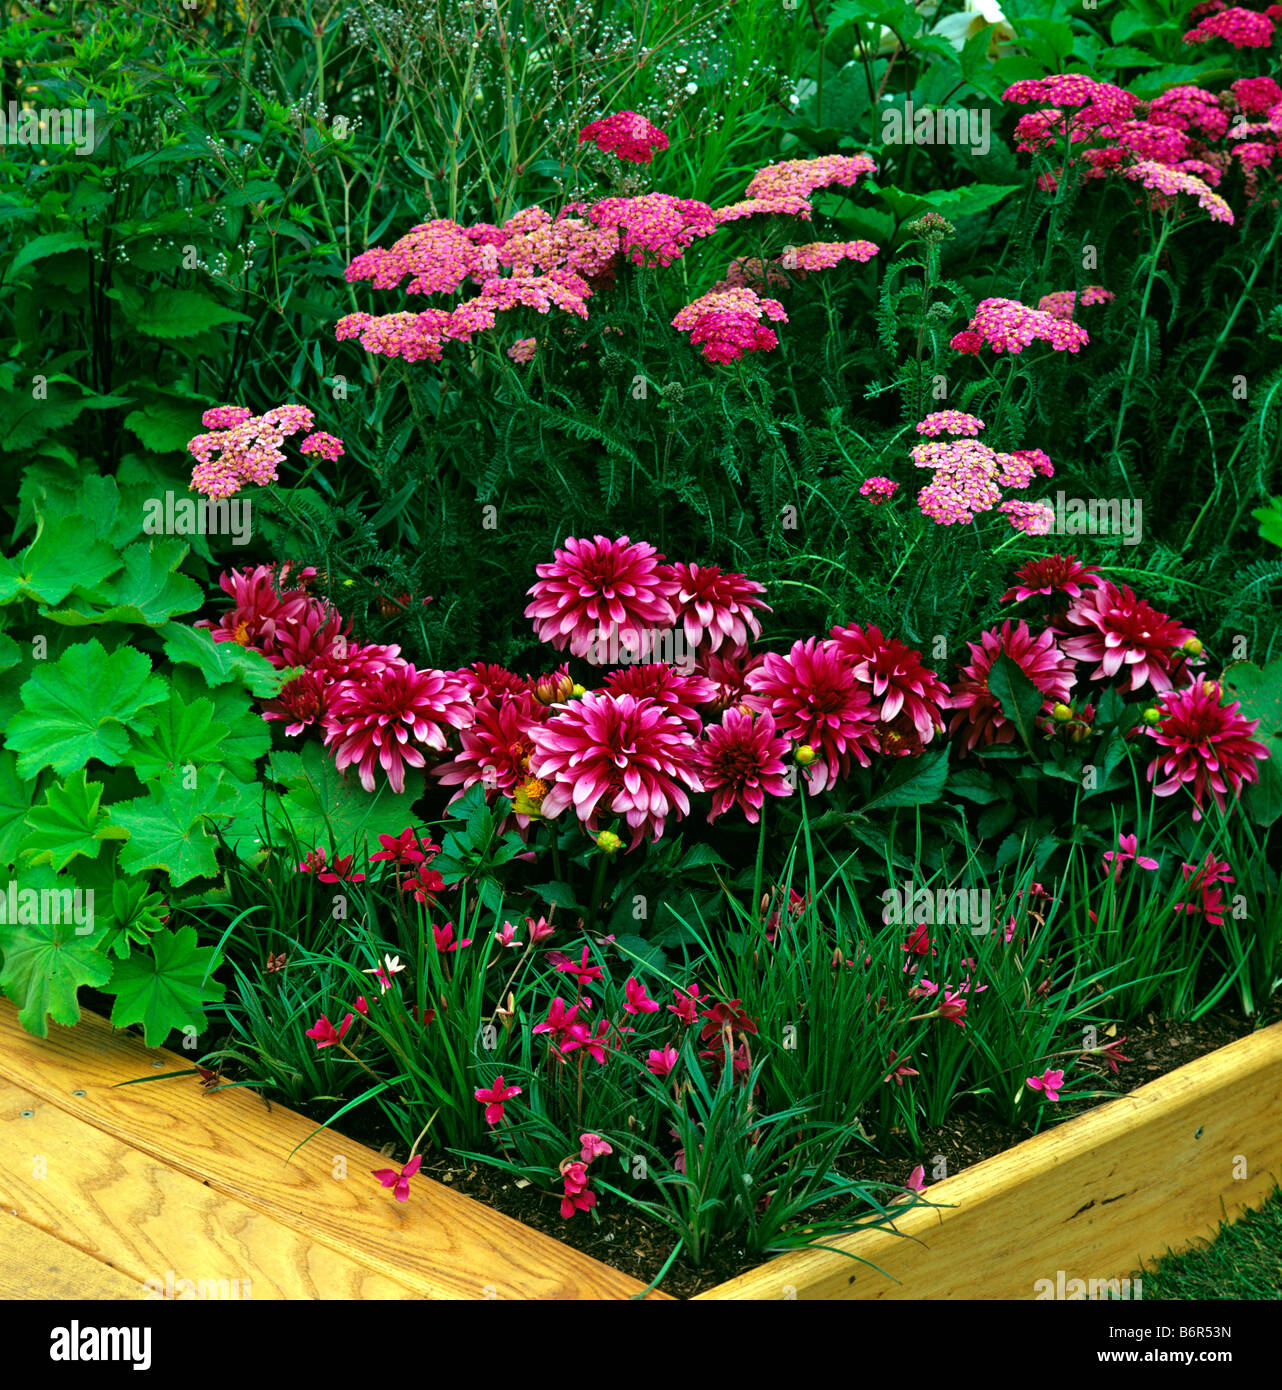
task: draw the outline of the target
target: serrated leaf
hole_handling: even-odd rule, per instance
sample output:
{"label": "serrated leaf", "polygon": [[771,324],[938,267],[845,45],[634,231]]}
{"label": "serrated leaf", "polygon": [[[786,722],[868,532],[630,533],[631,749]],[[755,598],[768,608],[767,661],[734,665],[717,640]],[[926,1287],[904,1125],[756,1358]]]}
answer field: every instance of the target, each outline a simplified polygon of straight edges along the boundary
{"label": "serrated leaf", "polygon": [[13,559],[0,557],[0,604],[8,604],[20,599],[28,599],[42,605],[57,605],[78,587],[91,587],[121,568],[122,560],[112,547],[96,539],[86,539],[84,523],[70,515],[48,523],[41,523],[37,536],[20,557]]}
{"label": "serrated leaf", "polygon": [[73,423],[86,406],[83,400],[65,400],[35,399],[25,393],[7,392],[0,395],[0,443],[7,452],[29,449],[49,434]]}
{"label": "serrated leaf", "polygon": [[259,775],[258,762],[271,748],[270,726],[251,702],[251,698],[241,686],[233,684],[208,687],[192,667],[178,666],[171,675],[171,687],[175,698],[191,702],[202,698],[212,704],[212,718],[228,730],[221,743],[217,760],[231,777],[245,783],[254,782]]}
{"label": "serrated leaf", "polygon": [[79,769],[62,783],[52,783],[47,790],[43,804],[31,808],[26,821],[28,832],[20,846],[20,853],[27,864],[47,864],[60,873],[77,855],[93,859],[98,857],[104,839],[123,838],[123,832],[113,831],[109,825],[106,811],[100,807],[103,788],[101,783],[87,781],[84,769]]}
{"label": "serrated leaf", "polygon": [[[49,1018],[60,1025],[72,1026],[81,1019],[77,993],[82,984],[101,988],[112,976],[112,964],[99,950],[102,930],[92,919],[92,903],[82,895],[77,899],[74,884],[43,866],[23,875],[22,885],[15,885],[14,900],[19,918],[28,915],[45,919],[29,922],[12,920],[0,926],[0,948],[4,956],[0,985],[7,997],[19,1007],[19,1021],[28,1032],[47,1038]],[[8,882],[0,890],[8,897]],[[75,921],[76,915],[86,918],[82,924]]]}
{"label": "serrated leaf", "polygon": [[1018,665],[1004,652],[999,652],[993,661],[987,681],[989,691],[998,701],[1005,716],[1015,727],[1025,748],[1031,751],[1036,716],[1045,701],[1045,697]]}
{"label": "serrated leaf", "polygon": [[6,745],[18,754],[17,771],[21,777],[31,777],[48,764],[62,777],[95,759],[116,767],[128,751],[130,730],[149,731],[155,726],[147,708],[163,701],[169,691],[164,681],[152,675],[149,659],[137,650],[125,647],[109,653],[97,639],[67,649],[55,664],[40,666],[22,686],[20,696],[24,708],[10,720],[6,733]]}
{"label": "serrated leaf", "polygon": [[196,928],[188,926],[174,932],[159,932],[151,936],[148,950],[136,950],[116,967],[109,991],[117,997],[110,1019],[115,1028],[140,1023],[144,1028],[144,1040],[147,1046],[161,1046],[171,1031],[193,1028],[199,1033],[208,1025],[204,1005],[222,1000],[225,986],[208,979],[219,958],[214,947],[199,947]]}
{"label": "serrated leaf", "polygon": [[945,745],[937,751],[924,753],[918,757],[897,759],[896,764],[883,783],[880,789],[873,794],[862,809],[866,810],[874,806],[891,807],[926,805],[938,800],[942,793],[948,777],[948,749]]}
{"label": "serrated leaf", "polygon": [[165,654],[172,662],[190,664],[198,668],[208,685],[215,686],[237,680],[257,698],[264,699],[276,696],[284,682],[292,676],[289,672],[279,671],[262,655],[234,642],[215,643],[208,630],[177,622],[171,622],[159,629]]}
{"label": "serrated leaf", "polygon": [[191,439],[202,432],[192,404],[181,401],[154,400],[128,413],[123,424],[150,450],[157,453],[183,453]]}
{"label": "serrated leaf", "polygon": [[14,864],[19,846],[26,832],[25,824],[36,789],[34,781],[18,777],[15,754],[6,749],[0,752],[0,868]]}
{"label": "serrated leaf", "polygon": [[207,296],[191,290],[170,289],[144,297],[136,311],[130,304],[131,326],[144,335],[168,340],[192,338],[208,329],[228,323],[252,323],[249,315],[225,307]]}
{"label": "serrated leaf", "polygon": [[1003,799],[1006,794],[993,784],[992,777],[980,770],[963,768],[953,772],[948,779],[947,785],[949,792],[980,804],[986,804]]}
{"label": "serrated leaf", "polygon": [[4,278],[5,284],[13,281],[22,270],[44,258],[69,251],[90,249],[92,245],[80,232],[63,231],[38,236],[26,242],[14,256],[7,269]]}
{"label": "serrated leaf", "polygon": [[156,727],[149,733],[137,733],[132,736],[132,749],[123,762],[133,767],[141,781],[171,774],[189,765],[222,764],[222,745],[229,732],[228,728],[215,720],[212,701],[202,698],[192,699],[173,696],[167,704],[155,707]]}
{"label": "serrated leaf", "polygon": [[727,867],[726,861],[709,846],[702,843],[696,843],[685,852],[680,861],[675,867],[674,872],[681,872],[705,866],[712,865]]}
{"label": "serrated leaf", "polygon": [[176,539],[137,542],[123,551],[124,570],[86,594],[78,596],[62,609],[43,612],[41,616],[67,626],[83,626],[117,621],[159,628],[177,615],[193,612],[201,607],[203,597],[199,584],[176,570],[188,553],[187,545]]}
{"label": "serrated leaf", "polygon": [[112,807],[110,812],[112,824],[129,831],[129,841],[120,849],[120,868],[130,874],[156,869],[166,871],[175,887],[200,877],[213,877],[217,872],[217,839],[211,834],[206,821],[214,818],[221,824],[229,821],[238,795],[245,791],[209,771],[197,776],[195,786],[185,786],[180,778],[152,780],[147,786],[147,795]]}
{"label": "serrated leaf", "polygon": [[331,756],[318,742],[305,744],[301,755],[273,755],[269,762],[273,775],[287,786],[286,795],[268,808],[273,820],[278,826],[292,825],[295,834],[309,847],[332,847],[337,854],[359,852],[366,840],[374,840],[379,833],[393,833],[414,822],[413,805],[422,792],[423,774],[410,769],[406,771],[404,792],[396,794],[385,781],[372,793],[365,791],[353,770],[347,777],[337,771]]}

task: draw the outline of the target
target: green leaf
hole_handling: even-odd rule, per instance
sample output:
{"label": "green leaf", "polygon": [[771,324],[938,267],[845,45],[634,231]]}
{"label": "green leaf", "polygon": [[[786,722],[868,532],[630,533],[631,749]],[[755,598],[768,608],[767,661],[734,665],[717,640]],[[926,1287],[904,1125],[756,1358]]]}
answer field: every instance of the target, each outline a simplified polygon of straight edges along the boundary
{"label": "green leaf", "polygon": [[949,792],[980,804],[985,804],[1001,800],[1005,797],[1005,793],[994,784],[991,776],[979,770],[962,768],[953,772],[948,779],[947,785]]}
{"label": "green leaf", "polygon": [[1282,734],[1282,657],[1277,657],[1263,667],[1245,661],[1233,663],[1224,670],[1222,681],[1227,697],[1240,703],[1241,711],[1247,718],[1260,720],[1259,728],[1254,736],[1262,741],[1265,737]]}
{"label": "green leaf", "polygon": [[122,560],[113,548],[99,540],[86,538],[84,521],[69,515],[47,524],[41,522],[36,538],[18,559],[0,558],[0,604],[8,604],[25,598],[42,605],[54,605],[63,601],[76,588],[93,586],[121,568]]}
{"label": "green leaf", "polygon": [[6,734],[7,747],[18,753],[18,775],[29,778],[48,764],[61,776],[83,767],[93,758],[116,767],[128,751],[130,730],[151,731],[155,722],[146,709],[164,700],[168,692],[163,680],[152,675],[149,658],[133,648],[121,648],[109,653],[97,639],[67,649],[55,664],[39,667],[19,692],[24,708],[11,719]]}
{"label": "green leaf", "polygon": [[141,781],[173,773],[190,765],[222,764],[222,743],[229,733],[228,728],[215,720],[213,702],[202,698],[192,699],[173,696],[167,704],[155,707],[156,725],[151,732],[133,734],[131,754],[123,761],[135,769]]}
{"label": "green leaf", "polygon": [[689,848],[675,867],[674,872],[680,873],[693,869],[709,865],[728,867],[727,862],[708,845],[701,843],[697,843]]}
{"label": "green leaf", "polygon": [[173,670],[171,684],[174,698],[190,703],[202,699],[211,702],[213,719],[228,730],[221,743],[217,760],[232,778],[245,783],[255,782],[259,775],[258,762],[271,748],[270,726],[262,717],[243,688],[234,684],[207,687],[198,673],[190,667],[180,666]]}
{"label": "green leaf", "polygon": [[84,250],[92,248],[92,243],[84,238],[79,232],[65,231],[37,236],[24,244],[11,261],[4,277],[4,282],[8,283],[15,279],[20,271],[44,258],[71,250]]}
{"label": "green leaf", "polygon": [[1025,747],[1031,752],[1036,716],[1045,701],[1043,694],[1005,652],[999,652],[992,664],[988,680],[989,691],[998,701],[1004,714],[1014,725]]}
{"label": "green leaf", "polygon": [[26,821],[28,832],[19,850],[29,864],[48,864],[59,872],[78,855],[97,859],[104,839],[123,838],[123,832],[113,831],[109,825],[106,811],[100,807],[103,788],[101,783],[88,783],[83,767],[62,782],[49,785],[43,805],[32,807]]}
{"label": "green leaf", "polygon": [[578,909],[578,904],[575,892],[569,884],[558,881],[551,881],[531,886],[529,891],[549,906],[569,910]]}
{"label": "green leaf", "polygon": [[279,671],[262,655],[234,642],[215,643],[208,630],[172,621],[159,629],[165,655],[173,662],[197,666],[208,685],[216,686],[237,680],[257,698],[264,699],[276,696],[287,679],[298,672]]}
{"label": "green leaf", "polygon": [[0,868],[15,863],[19,845],[25,833],[25,823],[36,788],[34,781],[17,776],[15,753],[6,749],[0,752]]}
{"label": "green leaf", "polygon": [[666,968],[666,956],[662,950],[641,936],[634,933],[622,933],[615,936],[614,945],[629,963],[644,971],[661,972]]}
{"label": "green leaf", "polygon": [[151,891],[147,878],[138,877],[117,881],[112,885],[111,904],[104,921],[104,942],[112,954],[123,960],[130,954],[131,945],[146,945],[149,935],[163,927],[167,908],[161,894]]}
{"label": "green leaf", "polygon": [[251,316],[225,307],[209,297],[192,290],[172,289],[144,297],[140,307],[130,314],[132,327],[146,336],[164,339],[189,339],[210,328],[229,323],[252,323]]}
{"label": "green leaf", "polygon": [[[63,1026],[75,1025],[81,1017],[76,993],[82,984],[101,988],[112,977],[112,963],[100,952],[101,928],[93,922],[92,902],[83,896],[76,898],[74,885],[69,879],[57,877],[46,865],[24,874],[22,884],[15,888],[16,915],[6,911],[6,916],[32,917],[44,920],[8,922],[0,926],[0,945],[4,958],[0,987],[19,1008],[19,1021],[27,1031],[42,1038],[48,1036],[48,1018]],[[8,897],[8,883],[0,889]],[[86,920],[76,923],[77,914]]]}
{"label": "green leaf", "polygon": [[41,616],[67,626],[81,626],[118,622],[160,627],[177,615],[200,609],[203,597],[199,584],[176,570],[188,553],[187,545],[175,538],[136,543],[123,550],[124,571],[84,596],[79,596],[67,608],[43,612]]}
{"label": "green leaf", "polygon": [[1272,825],[1282,814],[1282,738],[1272,736],[1261,740],[1269,750],[1270,756],[1267,760],[1257,763],[1259,778],[1258,783],[1247,786],[1243,794],[1243,803],[1255,824],[1266,827]]}
{"label": "green leaf", "polygon": [[200,423],[200,404],[180,399],[155,398],[129,413],[122,423],[150,450],[157,453],[185,453],[187,444],[204,430]]}
{"label": "green leaf", "polygon": [[138,1023],[144,1026],[144,1042],[149,1046],[161,1046],[171,1031],[193,1028],[199,1033],[207,1027],[204,1005],[222,1000],[225,986],[207,979],[219,960],[214,947],[199,947],[196,928],[188,926],[176,932],[158,932],[150,938],[150,951],[138,950],[116,966],[109,991],[117,997],[110,1019],[115,1028]]}
{"label": "green leaf", "polygon": [[1282,546],[1282,497],[1274,497],[1269,499],[1270,506],[1253,510],[1251,516],[1260,523],[1259,530],[1260,537],[1278,546]]}
{"label": "green leaf", "polygon": [[422,792],[423,773],[407,769],[404,792],[395,794],[384,780],[373,793],[365,792],[353,770],[347,777],[338,772],[329,753],[318,742],[309,742],[300,754],[276,753],[268,761],[274,777],[288,788],[285,796],[268,810],[278,826],[292,825],[294,832],[308,848],[331,846],[338,855],[361,851],[363,843],[392,828],[392,833],[416,822],[412,807]]}
{"label": "green leaf", "polygon": [[216,840],[206,827],[206,818],[215,818],[221,823],[229,822],[237,797],[247,791],[208,771],[197,776],[194,787],[185,786],[179,779],[150,781],[145,796],[111,807],[111,823],[130,832],[130,838],[120,852],[120,867],[130,874],[156,869],[166,871],[175,887],[200,877],[212,877],[217,874]]}
{"label": "green leaf", "polygon": [[946,745],[935,752],[928,752],[916,757],[900,758],[881,786],[863,806],[864,811],[876,806],[889,807],[926,805],[937,801],[941,796],[948,777],[948,749]]}

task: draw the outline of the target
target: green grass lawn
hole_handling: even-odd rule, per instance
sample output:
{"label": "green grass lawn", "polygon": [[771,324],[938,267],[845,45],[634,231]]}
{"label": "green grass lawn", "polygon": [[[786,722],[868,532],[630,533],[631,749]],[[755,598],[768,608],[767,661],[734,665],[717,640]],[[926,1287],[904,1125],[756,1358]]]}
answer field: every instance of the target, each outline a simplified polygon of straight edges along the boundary
{"label": "green grass lawn", "polygon": [[1282,1188],[1276,1188],[1267,1204],[1232,1223],[1223,1223],[1215,1239],[1203,1247],[1163,1259],[1142,1275],[1144,1300],[1282,1300]]}

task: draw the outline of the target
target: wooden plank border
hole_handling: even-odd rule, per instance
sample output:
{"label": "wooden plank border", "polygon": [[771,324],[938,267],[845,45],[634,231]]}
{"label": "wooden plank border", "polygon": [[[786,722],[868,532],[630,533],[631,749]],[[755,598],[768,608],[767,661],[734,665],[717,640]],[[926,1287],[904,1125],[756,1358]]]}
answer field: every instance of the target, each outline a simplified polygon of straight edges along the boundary
{"label": "wooden plank border", "polygon": [[697,1296],[706,1300],[769,1299],[1025,1300],[1073,1294],[1072,1279],[1087,1281],[1081,1294],[1108,1297],[1102,1281],[1125,1278],[1145,1262],[1214,1234],[1220,1222],[1264,1201],[1282,1176],[1282,1023],[1275,1023],[929,1188],[926,1196],[948,1208],[913,1210],[896,1222],[900,1234],[869,1230],[828,1243],[880,1266],[892,1279],[841,1254],[820,1250],[792,1252]]}

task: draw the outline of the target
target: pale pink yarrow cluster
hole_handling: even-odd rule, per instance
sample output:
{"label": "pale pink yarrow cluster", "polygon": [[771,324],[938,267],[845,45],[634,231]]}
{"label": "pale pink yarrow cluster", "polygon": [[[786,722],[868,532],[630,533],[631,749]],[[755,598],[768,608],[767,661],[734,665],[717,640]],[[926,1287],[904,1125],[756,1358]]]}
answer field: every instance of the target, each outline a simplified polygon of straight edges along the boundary
{"label": "pale pink yarrow cluster", "polygon": [[1055,512],[1047,503],[1011,500],[1000,504],[997,510],[1006,515],[1012,527],[1029,535],[1045,535],[1050,533],[1055,523]]}
{"label": "pale pink yarrow cluster", "polygon": [[308,435],[300,443],[300,452],[305,455],[318,454],[328,461],[335,461],[345,453],[344,443],[340,438],[319,430]]}
{"label": "pale pink yarrow cluster", "polygon": [[[1037,310],[1048,314],[1052,317],[1064,321],[1071,321],[1076,308],[1077,294],[1072,289],[1047,294],[1040,299],[1037,305]],[[1090,285],[1083,289],[1081,299],[1082,306],[1089,306],[1114,300],[1115,294],[1101,286]]]}
{"label": "pale pink yarrow cluster", "polygon": [[1273,20],[1266,14],[1235,7],[1229,7],[1202,19],[1194,28],[1183,35],[1183,43],[1200,44],[1217,37],[1222,38],[1236,48],[1265,48],[1271,46],[1274,30]]}
{"label": "pale pink yarrow cluster", "polygon": [[810,272],[833,268],[843,260],[854,260],[860,263],[865,263],[878,253],[879,247],[865,239],[845,242],[818,242],[786,248],[780,261],[785,270],[799,270]]}
{"label": "pale pink yarrow cluster", "polygon": [[1044,311],[1030,308],[1016,301],[1002,298],[991,298],[980,302],[967,330],[978,335],[995,352],[1009,351],[1017,354],[1036,340],[1044,341],[1057,351],[1076,352],[1089,342],[1089,334],[1077,324],[1057,319]]}
{"label": "pale pink yarrow cluster", "polygon": [[1171,126],[1181,131],[1196,129],[1213,139],[1221,139],[1228,130],[1230,122],[1228,110],[1214,95],[1199,87],[1188,85],[1181,85],[1168,89],[1153,100],[1148,106],[1147,119],[1148,124]]}
{"label": "pale pink yarrow cluster", "polygon": [[1225,200],[1213,192],[1205,182],[1192,175],[1171,169],[1153,161],[1142,161],[1122,171],[1127,178],[1141,183],[1143,187],[1169,198],[1182,194],[1193,197],[1212,219],[1232,225],[1235,219],[1232,210]]}
{"label": "pale pink yarrow cluster", "polygon": [[765,317],[777,322],[788,322],[783,306],[776,300],[758,295],[754,290],[745,287],[706,293],[680,310],[671,325],[689,334],[692,346],[702,346],[702,356],[711,363],[725,363],[737,359],[747,352],[773,349],[778,343],[777,335],[760,321]]}
{"label": "pale pink yarrow cluster", "polygon": [[411,294],[447,293],[454,291],[470,276],[476,275],[482,268],[481,254],[460,225],[451,219],[437,219],[414,227],[387,249],[374,247],[358,255],[346,268],[345,279],[350,283],[368,279],[376,289],[396,288],[406,276],[411,277],[404,291]]}
{"label": "pale pink yarrow cluster", "polygon": [[379,316],[358,312],[346,315],[337,322],[334,335],[339,342],[355,337],[365,349],[374,354],[411,362],[427,360],[441,362],[443,348],[449,336],[451,313],[445,310],[431,309],[418,313],[402,312]]}
{"label": "pale pink yarrow cluster", "polygon": [[601,200],[587,209],[588,218],[595,226],[616,228],[622,233],[624,250],[635,263],[666,265],[681,257],[693,241],[716,231],[717,225],[712,209],[705,203],[661,193],[651,193],[632,197],[614,197]]}
{"label": "pale pink yarrow cluster", "polygon": [[527,363],[534,357],[537,347],[537,339],[529,337],[516,340],[506,351],[506,355],[512,360],[518,363]]}
{"label": "pale pink yarrow cluster", "polygon": [[943,433],[957,436],[977,436],[985,427],[984,422],[976,416],[955,409],[948,409],[931,413],[916,425],[916,432],[921,435],[936,437]]}
{"label": "pale pink yarrow cluster", "polygon": [[873,506],[878,506],[895,495],[900,487],[899,483],[885,476],[874,476],[865,480],[861,485],[859,490],[860,494],[868,499]]}
{"label": "pale pink yarrow cluster", "polygon": [[213,498],[230,497],[246,484],[264,485],[277,479],[277,467],[285,458],[280,446],[286,437],[313,426],[313,413],[301,405],[278,406],[258,418],[240,407],[219,407],[220,416],[208,411],[205,418],[236,419],[229,428],[198,435],[188,442],[187,449],[198,461],[192,473],[191,489]]}
{"label": "pale pink yarrow cluster", "polygon": [[813,209],[807,198],[797,194],[773,194],[765,197],[742,199],[714,210],[713,217],[718,226],[730,222],[757,215],[772,216],[793,216],[809,221]]}
{"label": "pale pink yarrow cluster", "polygon": [[570,270],[590,280],[608,276],[618,253],[618,233],[611,227],[598,227],[578,217],[561,217],[554,221],[540,209],[526,210],[541,213],[544,220],[537,225],[512,233],[497,254],[497,262],[512,268],[514,275],[529,276],[539,271]]}
{"label": "pale pink yarrow cluster", "polygon": [[836,184],[853,186],[863,175],[875,173],[877,166],[870,157],[863,153],[856,155],[830,155],[808,160],[789,160],[770,165],[756,172],[745,190],[748,198],[761,199],[773,196],[789,196],[807,199],[814,190]]}
{"label": "pale pink yarrow cluster", "polygon": [[252,412],[248,407],[225,405],[211,408],[202,414],[202,424],[209,430],[229,429],[246,422],[252,418]]}

